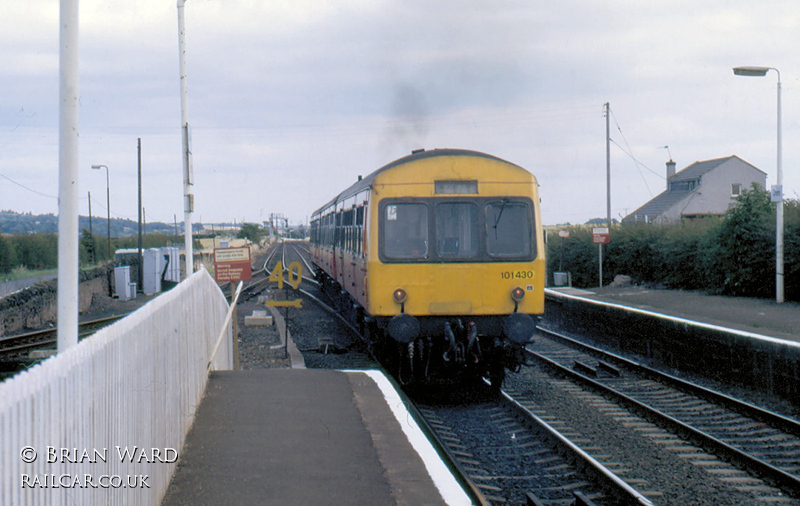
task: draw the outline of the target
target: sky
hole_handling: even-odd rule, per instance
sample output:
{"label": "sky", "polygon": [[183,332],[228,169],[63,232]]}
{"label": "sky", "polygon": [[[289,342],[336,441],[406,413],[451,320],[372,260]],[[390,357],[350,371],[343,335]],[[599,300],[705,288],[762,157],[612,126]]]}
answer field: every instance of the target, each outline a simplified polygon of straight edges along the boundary
{"label": "sky", "polygon": [[[486,152],[525,167],[538,177],[543,223],[580,223],[606,215],[606,121],[603,104],[610,103],[611,215],[618,220],[665,190],[665,163],[672,157],[679,170],[697,161],[736,155],[767,173],[767,185],[776,184],[777,72],[761,77],[733,76],[733,66],[754,65],[779,68],[782,85],[784,195],[800,199],[800,5],[794,0],[651,0],[565,0],[557,2],[536,0],[188,0],[185,4],[188,100],[194,175],[195,222],[263,222],[280,213],[293,225],[306,222],[314,210],[358,178],[418,148],[461,148]],[[87,216],[90,192],[93,215],[106,216],[106,172],[90,166],[108,165],[111,217],[137,219],[137,140],[142,142],[143,204],[146,222],[184,222],[177,7],[175,0],[80,1],[79,213]],[[27,0],[0,2],[0,210],[58,214],[59,1]]]}

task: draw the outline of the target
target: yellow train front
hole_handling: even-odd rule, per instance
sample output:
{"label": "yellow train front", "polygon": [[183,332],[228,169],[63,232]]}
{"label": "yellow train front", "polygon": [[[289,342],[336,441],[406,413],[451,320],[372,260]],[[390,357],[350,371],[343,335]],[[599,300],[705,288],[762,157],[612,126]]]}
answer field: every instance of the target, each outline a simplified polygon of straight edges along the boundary
{"label": "yellow train front", "polygon": [[533,175],[521,167],[487,154],[472,151],[444,149],[417,152],[384,166],[351,186],[312,214],[311,249],[323,287],[349,319],[360,328],[377,355],[390,364],[401,383],[449,381],[478,376],[489,377],[496,388],[502,383],[506,368],[516,370],[524,361],[523,346],[533,336],[536,320],[544,310],[545,251],[539,211],[538,185]]}

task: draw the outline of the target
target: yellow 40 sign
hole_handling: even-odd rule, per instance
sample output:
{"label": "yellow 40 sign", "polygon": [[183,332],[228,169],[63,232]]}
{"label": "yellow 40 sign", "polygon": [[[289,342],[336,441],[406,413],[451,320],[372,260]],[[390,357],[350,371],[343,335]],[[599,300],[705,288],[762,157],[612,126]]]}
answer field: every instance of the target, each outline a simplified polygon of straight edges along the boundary
{"label": "yellow 40 sign", "polygon": [[302,265],[298,262],[291,262],[288,267],[288,275],[284,277],[284,268],[282,262],[278,261],[276,264],[269,277],[269,282],[278,282],[278,289],[283,289],[284,280],[295,289],[298,289],[302,281]]}

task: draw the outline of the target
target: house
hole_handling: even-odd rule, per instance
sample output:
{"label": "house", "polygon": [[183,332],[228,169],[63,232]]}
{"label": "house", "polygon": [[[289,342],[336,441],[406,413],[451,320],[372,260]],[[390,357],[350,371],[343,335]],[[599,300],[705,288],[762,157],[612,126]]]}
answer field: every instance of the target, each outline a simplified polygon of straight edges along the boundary
{"label": "house", "polygon": [[738,157],[734,155],[728,157],[696,162],[676,173],[676,163],[671,160],[666,164],[667,180],[666,190],[621,220],[623,224],[676,222],[682,220],[710,216],[722,216],[742,191],[750,189],[754,182],[766,189],[766,173]]}

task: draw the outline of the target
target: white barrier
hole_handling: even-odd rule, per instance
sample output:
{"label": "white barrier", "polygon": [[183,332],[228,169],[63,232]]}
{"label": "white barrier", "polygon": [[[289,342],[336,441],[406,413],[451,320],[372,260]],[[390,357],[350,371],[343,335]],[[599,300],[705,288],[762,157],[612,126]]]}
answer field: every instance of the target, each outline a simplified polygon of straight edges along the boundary
{"label": "white barrier", "polygon": [[[158,505],[165,495],[185,438],[203,394],[207,379],[207,366],[226,317],[228,305],[222,292],[207,272],[202,269],[185,281],[132,314],[62,353],[0,384],[0,505]],[[232,369],[231,330],[228,326],[228,335],[213,361],[213,369]]]}

